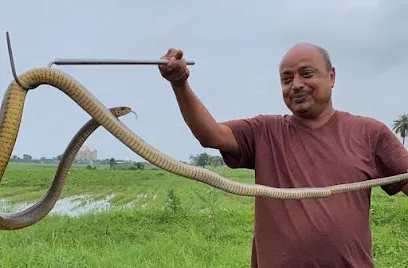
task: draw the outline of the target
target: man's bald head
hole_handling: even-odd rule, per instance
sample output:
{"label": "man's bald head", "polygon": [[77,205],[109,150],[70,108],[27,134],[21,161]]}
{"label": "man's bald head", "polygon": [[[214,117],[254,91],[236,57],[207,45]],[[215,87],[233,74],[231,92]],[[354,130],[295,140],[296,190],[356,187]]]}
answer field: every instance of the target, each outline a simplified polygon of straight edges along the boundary
{"label": "man's bald head", "polygon": [[329,71],[333,68],[330,56],[327,50],[317,45],[309,43],[298,43],[290,48],[283,58],[281,62],[282,65],[282,62],[287,55],[293,51],[300,48],[312,49],[317,50],[324,60],[326,64],[326,68],[328,72]]}

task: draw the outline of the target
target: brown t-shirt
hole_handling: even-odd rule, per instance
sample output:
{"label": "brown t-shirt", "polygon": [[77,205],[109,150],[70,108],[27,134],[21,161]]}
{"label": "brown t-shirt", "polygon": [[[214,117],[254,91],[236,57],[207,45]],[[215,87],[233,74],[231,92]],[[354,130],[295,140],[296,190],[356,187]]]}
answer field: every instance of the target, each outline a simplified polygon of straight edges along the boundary
{"label": "brown t-shirt", "polygon": [[[240,156],[235,156],[225,152],[220,152],[229,168],[242,168],[255,169],[255,183],[279,188],[319,187],[361,181],[404,173],[408,170],[408,153],[401,143],[385,124],[373,119],[340,111],[336,112],[324,126],[312,129],[305,126],[291,116],[269,115],[260,115],[247,119],[229,121],[225,123],[232,129],[240,148]],[[265,268],[298,267],[306,268],[317,267],[356,267],[360,268],[373,267],[370,223],[369,216],[371,189],[339,194],[327,198],[296,200],[283,200],[255,197],[255,217],[251,267]],[[390,195],[397,194],[406,182],[381,187]]]}

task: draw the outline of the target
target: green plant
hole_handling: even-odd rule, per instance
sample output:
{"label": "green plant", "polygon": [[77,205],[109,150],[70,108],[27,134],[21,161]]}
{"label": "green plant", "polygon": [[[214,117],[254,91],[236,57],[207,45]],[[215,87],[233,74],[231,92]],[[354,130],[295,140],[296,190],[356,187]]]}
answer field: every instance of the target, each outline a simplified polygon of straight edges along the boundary
{"label": "green plant", "polygon": [[206,186],[205,189],[202,193],[196,189],[193,190],[194,192],[197,196],[203,203],[202,203],[204,211],[209,213],[210,223],[209,228],[210,226],[210,231],[209,238],[213,238],[217,236],[218,232],[218,224],[216,216],[221,201],[219,197],[218,189],[208,186]]}
{"label": "green plant", "polygon": [[180,213],[182,209],[181,206],[181,202],[180,198],[176,192],[172,189],[170,189],[167,195],[166,201],[165,204],[165,210],[167,213],[174,214],[178,214]]}

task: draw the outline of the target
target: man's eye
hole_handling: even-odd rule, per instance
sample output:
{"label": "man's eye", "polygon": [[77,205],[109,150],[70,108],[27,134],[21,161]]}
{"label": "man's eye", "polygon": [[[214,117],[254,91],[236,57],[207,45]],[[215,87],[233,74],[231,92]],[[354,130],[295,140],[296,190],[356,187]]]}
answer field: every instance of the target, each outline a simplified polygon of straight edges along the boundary
{"label": "man's eye", "polygon": [[307,71],[302,72],[302,76],[306,76],[307,77],[312,75],[314,73],[310,70],[305,70]]}
{"label": "man's eye", "polygon": [[287,83],[291,81],[291,78],[289,77],[285,77],[281,79],[282,83]]}

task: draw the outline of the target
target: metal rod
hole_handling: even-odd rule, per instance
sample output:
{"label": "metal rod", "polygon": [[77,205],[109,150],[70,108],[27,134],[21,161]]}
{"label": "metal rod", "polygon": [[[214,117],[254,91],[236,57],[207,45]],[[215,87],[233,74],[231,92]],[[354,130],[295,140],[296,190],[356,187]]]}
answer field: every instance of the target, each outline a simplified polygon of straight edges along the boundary
{"label": "metal rod", "polygon": [[[53,61],[49,63],[48,67],[51,67],[53,64],[58,65],[155,65],[166,64],[170,61],[166,60],[131,60],[109,59],[70,59],[64,58],[62,59],[56,59]],[[193,65],[196,63],[193,61],[186,61],[187,66],[188,65]]]}
{"label": "metal rod", "polygon": [[[56,65],[155,65],[166,64],[170,61],[166,60],[131,60],[109,59],[78,59],[60,58],[52,61],[48,64],[48,68],[55,64]],[[13,76],[17,84],[21,87],[27,90],[31,89],[31,88],[22,84],[19,80],[16,71],[14,61],[9,34],[7,30],[6,36],[8,48],[8,52]],[[193,65],[196,63],[193,61],[186,61],[186,65]]]}
{"label": "metal rod", "polygon": [[7,30],[6,34],[6,38],[8,49],[9,58],[12,72],[14,78],[17,84],[24,89],[27,90],[31,89],[31,88],[27,86],[22,84],[18,78],[15,67],[13,54],[11,46],[10,35],[9,37],[9,33]]}

